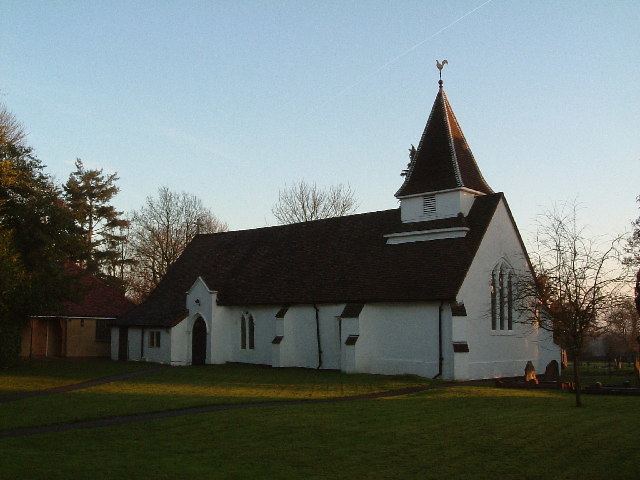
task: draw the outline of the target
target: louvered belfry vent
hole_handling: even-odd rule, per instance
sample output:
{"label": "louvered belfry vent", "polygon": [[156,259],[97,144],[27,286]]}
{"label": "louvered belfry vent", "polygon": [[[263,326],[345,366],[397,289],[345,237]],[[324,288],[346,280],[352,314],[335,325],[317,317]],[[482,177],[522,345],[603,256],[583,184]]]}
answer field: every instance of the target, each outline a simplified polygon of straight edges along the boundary
{"label": "louvered belfry vent", "polygon": [[423,197],[423,213],[425,216],[432,217],[436,215],[436,202],[435,195],[430,195]]}

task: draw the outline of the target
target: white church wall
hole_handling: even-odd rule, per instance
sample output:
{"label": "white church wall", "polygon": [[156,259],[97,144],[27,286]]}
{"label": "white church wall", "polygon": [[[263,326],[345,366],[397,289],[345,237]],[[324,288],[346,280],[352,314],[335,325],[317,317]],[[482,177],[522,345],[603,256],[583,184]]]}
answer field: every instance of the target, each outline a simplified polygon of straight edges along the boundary
{"label": "white church wall", "polygon": [[516,272],[529,271],[523,252],[503,201],[501,201],[487,230],[456,299],[465,304],[467,317],[455,317],[454,339],[468,341],[470,353],[456,354],[456,358],[465,354],[466,361],[456,372],[456,380],[522,375],[527,361],[531,360],[538,371],[543,371],[547,363],[553,359],[560,361],[560,350],[551,340],[549,336],[541,332],[533,331],[531,327],[518,322],[517,312],[514,312],[514,321],[513,330],[492,330],[490,313],[491,305],[490,283],[492,269],[501,261],[507,261]]}
{"label": "white church wall", "polygon": [[137,327],[130,327],[128,330],[128,359],[134,361],[141,361],[141,336],[142,332],[141,328]]}
{"label": "white church wall", "polygon": [[[318,351],[316,317],[316,311],[313,305],[297,305],[289,308],[283,323],[284,336],[280,351],[280,362],[282,366],[316,368],[318,367]],[[322,351],[322,369],[340,369],[340,347],[338,315],[342,312],[345,304],[327,304],[318,306],[318,315],[321,347]]]}
{"label": "white church wall", "polygon": [[359,338],[356,345],[356,371],[364,373],[391,374],[414,374],[426,377],[434,377],[438,372],[438,315],[439,303],[431,302],[429,303],[386,303],[365,305],[359,317]]}
{"label": "white church wall", "polygon": [[[143,360],[150,362],[169,364],[171,361],[171,334],[169,329],[154,327],[150,327],[143,330],[144,340],[144,349]],[[151,346],[150,341],[152,333],[160,333],[160,342],[159,346]]]}
{"label": "white church wall", "polygon": [[110,357],[113,360],[118,360],[119,350],[119,327],[111,327]]}
{"label": "white church wall", "polygon": [[[216,308],[216,316],[214,322],[214,331],[220,332],[214,336],[213,343],[214,351],[218,349],[220,355],[224,356],[225,361],[234,362],[271,365],[272,355],[272,341],[275,335],[275,315],[279,309],[278,307],[268,306],[240,307],[220,307]],[[244,313],[247,320],[247,340],[245,349],[241,349],[241,319]],[[254,335],[254,349],[249,348],[248,334],[249,330],[248,313],[253,317],[255,326]]]}
{"label": "white church wall", "polygon": [[182,366],[191,364],[191,331],[188,327],[187,319],[185,319],[171,329],[170,363],[173,365],[177,365]]}
{"label": "white church wall", "polygon": [[357,371],[356,358],[356,350],[358,347],[358,342],[354,345],[346,345],[347,338],[350,336],[359,336],[359,318],[344,318],[340,320],[340,330],[341,336],[340,340],[341,346],[341,370],[347,373],[352,373]]}

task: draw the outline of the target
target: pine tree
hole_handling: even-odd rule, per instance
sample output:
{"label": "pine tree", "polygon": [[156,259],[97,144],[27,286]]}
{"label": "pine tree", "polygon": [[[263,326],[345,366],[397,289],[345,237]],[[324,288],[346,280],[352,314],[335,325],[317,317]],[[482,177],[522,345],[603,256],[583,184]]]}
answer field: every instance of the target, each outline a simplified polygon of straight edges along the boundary
{"label": "pine tree", "polygon": [[102,169],[86,169],[80,159],[76,159],[75,165],[76,170],[70,174],[69,178],[64,187],[65,198],[74,213],[75,220],[82,231],[85,239],[82,255],[87,270],[108,277],[121,266],[122,262],[128,262],[121,255],[121,243],[125,241],[125,237],[122,233],[128,226],[129,222],[122,217],[123,212],[119,211],[110,203],[120,189],[115,185],[119,179],[116,173],[105,175]]}

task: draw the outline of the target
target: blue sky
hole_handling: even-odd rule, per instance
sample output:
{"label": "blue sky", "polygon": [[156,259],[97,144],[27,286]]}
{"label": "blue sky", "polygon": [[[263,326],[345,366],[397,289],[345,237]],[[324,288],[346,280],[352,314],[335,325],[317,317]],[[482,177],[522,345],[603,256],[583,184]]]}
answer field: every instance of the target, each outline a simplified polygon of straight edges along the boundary
{"label": "blue sky", "polygon": [[350,183],[360,200],[360,212],[393,208],[410,143],[417,144],[437,90],[435,59],[449,59],[444,75],[446,92],[484,175],[495,191],[504,191],[522,230],[532,231],[535,217],[556,202],[577,199],[583,209],[583,218],[599,233],[622,232],[638,214],[636,200],[640,187],[640,2],[455,1],[265,2],[29,2],[0,0],[0,98],[28,128],[30,143],[58,180],[65,180],[78,156],[88,165],[119,173],[121,191],[115,203],[124,210],[135,209],[161,185],[194,193],[234,229],[275,224],[270,211],[280,187],[302,178],[319,184]]}

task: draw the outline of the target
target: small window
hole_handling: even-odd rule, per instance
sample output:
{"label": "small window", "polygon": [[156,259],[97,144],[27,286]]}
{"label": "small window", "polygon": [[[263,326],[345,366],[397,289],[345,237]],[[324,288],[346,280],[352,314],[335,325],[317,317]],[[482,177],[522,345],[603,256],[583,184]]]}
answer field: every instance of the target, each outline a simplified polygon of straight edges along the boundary
{"label": "small window", "polygon": [[96,327],[95,342],[102,342],[109,343],[111,340],[111,333],[112,321],[108,320],[96,320]]}
{"label": "small window", "polygon": [[276,335],[272,341],[272,344],[277,345],[278,345],[282,342],[283,338],[283,336],[281,335]]}
{"label": "small window", "polygon": [[255,323],[253,318],[252,315],[249,315],[249,349],[254,349],[255,347]]}
{"label": "small window", "polygon": [[426,216],[435,216],[436,212],[436,200],[434,195],[430,195],[423,197],[423,214]]}
{"label": "small window", "polygon": [[351,346],[355,345],[359,337],[359,335],[350,335],[346,338],[345,343],[345,345],[350,346]]}
{"label": "small window", "polygon": [[150,331],[149,334],[149,347],[152,348],[160,348],[161,344],[161,332],[159,331]]}

